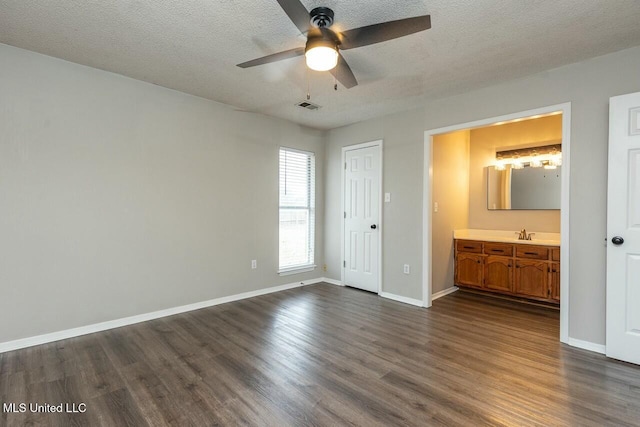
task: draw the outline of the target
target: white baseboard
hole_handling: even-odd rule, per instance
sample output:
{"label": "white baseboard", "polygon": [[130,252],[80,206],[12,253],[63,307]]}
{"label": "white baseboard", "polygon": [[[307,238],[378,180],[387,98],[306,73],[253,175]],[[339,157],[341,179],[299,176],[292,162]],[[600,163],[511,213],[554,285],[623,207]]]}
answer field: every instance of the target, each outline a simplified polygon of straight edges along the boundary
{"label": "white baseboard", "polygon": [[396,301],[420,307],[424,306],[422,300],[410,298],[393,294],[386,292],[381,292],[380,291],[379,296]]}
{"label": "white baseboard", "polygon": [[574,347],[594,352],[602,354],[606,354],[606,346],[604,345],[576,339],[569,337],[567,344]]}
{"label": "white baseboard", "polygon": [[65,330],[21,339],[0,343],[0,353],[52,342],[125,326],[173,315],[222,304],[267,294],[327,281],[323,278],[318,278],[291,283],[214,299],[152,312],[113,320]]}
{"label": "white baseboard", "polygon": [[455,286],[451,287],[443,290],[432,294],[432,301],[450,294],[458,290],[459,288]]}
{"label": "white baseboard", "polygon": [[341,281],[324,277],[320,279],[322,280],[320,281],[324,282],[338,286],[344,286],[344,285]]}

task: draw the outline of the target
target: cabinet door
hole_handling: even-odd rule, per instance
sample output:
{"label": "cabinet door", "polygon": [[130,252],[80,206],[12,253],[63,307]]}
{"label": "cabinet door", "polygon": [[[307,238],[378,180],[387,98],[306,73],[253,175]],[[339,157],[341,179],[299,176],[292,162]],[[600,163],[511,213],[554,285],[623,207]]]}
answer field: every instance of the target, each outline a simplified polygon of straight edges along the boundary
{"label": "cabinet door", "polygon": [[544,262],[523,260],[517,260],[515,274],[515,294],[540,298],[548,298],[549,289],[548,284],[549,273],[548,270],[548,263]]}
{"label": "cabinet door", "polygon": [[506,292],[513,292],[513,261],[511,258],[495,256],[488,256],[485,261],[484,276],[484,286],[488,289]]}
{"label": "cabinet door", "polygon": [[482,287],[483,271],[483,257],[479,255],[458,252],[456,260],[456,281],[459,285],[475,287]]}
{"label": "cabinet door", "polygon": [[549,286],[550,298],[556,301],[560,300],[560,263],[551,263],[550,265],[549,282]]}

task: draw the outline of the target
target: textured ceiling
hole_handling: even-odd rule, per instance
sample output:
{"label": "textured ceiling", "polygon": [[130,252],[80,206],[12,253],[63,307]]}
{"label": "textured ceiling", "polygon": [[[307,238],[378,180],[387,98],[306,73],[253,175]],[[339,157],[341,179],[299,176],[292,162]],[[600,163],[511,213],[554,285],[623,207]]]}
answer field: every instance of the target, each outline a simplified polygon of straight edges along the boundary
{"label": "textured ceiling", "polygon": [[319,111],[308,111],[293,105],[307,96],[307,71],[302,57],[249,69],[238,69],[235,64],[268,54],[304,45],[304,39],[274,0],[56,0],[0,0],[0,42],[131,77],[232,105],[240,109],[262,113],[317,128],[327,129],[419,106],[426,98],[441,97],[512,79],[640,44],[640,0],[350,0],[302,0],[308,9],[321,5],[333,8],[336,14],[336,27],[343,30],[385,21],[431,13],[432,29],[400,39],[343,52],[361,85],[352,89],[333,91],[333,79],[329,73],[308,72],[312,101],[323,106]]}

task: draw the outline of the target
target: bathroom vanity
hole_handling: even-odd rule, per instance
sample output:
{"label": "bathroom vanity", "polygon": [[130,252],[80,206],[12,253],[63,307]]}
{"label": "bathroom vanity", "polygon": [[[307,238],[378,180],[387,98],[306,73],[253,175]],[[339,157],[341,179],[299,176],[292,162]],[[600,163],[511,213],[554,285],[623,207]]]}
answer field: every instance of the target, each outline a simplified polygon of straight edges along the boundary
{"label": "bathroom vanity", "polygon": [[560,302],[560,241],[558,233],[537,233],[533,240],[519,240],[516,232],[481,230],[455,230],[454,235],[455,265],[454,277],[456,285],[477,290],[556,304]]}

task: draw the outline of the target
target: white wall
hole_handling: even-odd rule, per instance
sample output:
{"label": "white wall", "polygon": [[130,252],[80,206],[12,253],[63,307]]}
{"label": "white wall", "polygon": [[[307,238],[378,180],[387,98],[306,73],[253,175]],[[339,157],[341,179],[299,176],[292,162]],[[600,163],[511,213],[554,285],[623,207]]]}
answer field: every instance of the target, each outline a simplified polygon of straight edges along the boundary
{"label": "white wall", "polygon": [[[280,144],[317,152],[317,265],[323,265],[323,189],[324,133],[284,121],[236,111],[224,105],[116,75],[0,44],[0,343],[32,336],[322,276],[320,269],[306,274],[283,277],[277,276],[278,232],[278,148]],[[258,259],[258,270],[250,270],[250,259]]]}
{"label": "white wall", "polygon": [[422,262],[422,155],[424,147],[423,131],[566,102],[572,102],[570,227],[571,253],[570,262],[571,288],[569,335],[573,338],[599,344],[605,343],[605,264],[607,156],[608,126],[608,101],[611,96],[640,91],[640,46],[509,82],[447,98],[425,102],[424,108],[360,123],[330,131],[328,135],[326,197],[325,247],[330,277],[339,279],[340,266],[334,254],[340,253],[339,234],[339,200],[340,194],[339,171],[341,146],[374,139],[384,139],[384,190],[399,194],[391,204],[385,205],[383,252],[384,290],[412,298],[421,298],[421,269],[414,268],[410,277],[396,274],[404,262]]}

